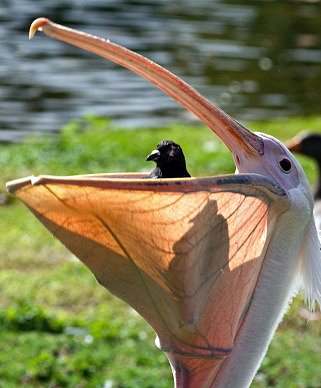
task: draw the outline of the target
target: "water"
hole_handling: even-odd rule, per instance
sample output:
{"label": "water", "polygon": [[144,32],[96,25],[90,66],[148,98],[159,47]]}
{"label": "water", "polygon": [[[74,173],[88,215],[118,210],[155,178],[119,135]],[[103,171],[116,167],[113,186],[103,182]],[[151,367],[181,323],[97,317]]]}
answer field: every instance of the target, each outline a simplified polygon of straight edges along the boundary
{"label": "water", "polygon": [[267,119],[298,115],[321,114],[321,3],[317,0],[278,2],[274,1],[173,0],[114,0],[69,0],[50,2],[23,0],[2,0],[0,8],[0,140],[13,140],[32,132],[56,132],[69,120],[87,113],[111,116],[118,125],[127,127],[144,126],[158,126],[174,121],[187,122],[195,119],[175,102],[139,77],[118,66],[80,50],[52,40],[40,33],[29,43],[27,36],[28,28],[33,19],[40,16],[46,16],[54,21],[110,39],[151,58],[178,75],[239,120]]}

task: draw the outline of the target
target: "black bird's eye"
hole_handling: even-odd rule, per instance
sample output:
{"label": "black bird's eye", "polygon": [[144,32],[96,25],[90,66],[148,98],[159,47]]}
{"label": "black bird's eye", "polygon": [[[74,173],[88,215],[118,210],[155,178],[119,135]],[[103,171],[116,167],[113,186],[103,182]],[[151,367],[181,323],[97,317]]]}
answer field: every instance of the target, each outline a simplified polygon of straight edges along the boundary
{"label": "black bird's eye", "polygon": [[288,173],[291,171],[292,165],[291,161],[289,159],[285,158],[283,159],[279,162],[279,164],[280,166],[283,171],[283,172]]}

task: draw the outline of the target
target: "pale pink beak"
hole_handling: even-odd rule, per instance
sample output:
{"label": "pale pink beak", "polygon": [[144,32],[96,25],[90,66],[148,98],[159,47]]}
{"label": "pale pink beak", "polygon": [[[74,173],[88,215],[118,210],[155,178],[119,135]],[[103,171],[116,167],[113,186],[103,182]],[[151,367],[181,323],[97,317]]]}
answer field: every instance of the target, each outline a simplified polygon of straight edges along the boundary
{"label": "pale pink beak", "polygon": [[[225,373],[226,362],[233,350],[234,342],[244,322],[273,230],[279,215],[286,207],[281,200],[283,193],[274,192],[277,185],[271,185],[258,175],[251,177],[234,176],[157,182],[143,179],[131,179],[131,174],[127,180],[122,177],[75,177],[27,179],[9,184],[9,189],[17,195],[56,236],[90,268],[104,286],[136,308],[153,327],[158,334],[160,347],[170,360],[177,386],[186,387],[212,387],[215,380]],[[30,28],[30,39],[38,29],[52,37],[104,57],[134,72],[148,80],[192,112],[221,139],[237,159],[236,155],[241,152],[250,158],[257,160],[264,154],[264,145],[261,137],[251,132],[172,73],[142,56],[109,41],[53,23],[44,17],[33,22]],[[119,279],[124,279],[127,294],[119,291]],[[117,239],[119,235],[130,245],[131,252]],[[134,215],[128,223],[127,203],[132,203],[130,212]],[[158,242],[149,235],[150,229],[157,230]],[[79,212],[79,204],[75,207],[74,198],[79,198],[83,210]],[[92,253],[102,251],[100,256],[91,258]],[[213,274],[213,282],[207,273],[210,267]],[[131,290],[129,284],[134,284],[135,279],[138,285]],[[111,219],[115,220],[115,227],[110,228]],[[114,274],[114,269],[119,271],[118,278]],[[141,244],[146,233],[145,246]],[[221,262],[224,257],[228,258],[225,263]],[[96,201],[87,201],[95,196]],[[208,257],[213,259],[209,266]],[[110,274],[106,268],[113,268]],[[176,207],[177,211],[167,211]],[[189,260],[181,261],[181,256]]]}
{"label": "pale pink beak", "polygon": [[215,105],[202,96],[194,89],[176,76],[162,67],[140,55],[107,40],[102,39],[95,36],[74,30],[52,22],[46,18],[38,18],[32,24],[30,28],[29,35],[30,40],[34,35],[38,29],[51,37],[81,48],[106,58],[120,65],[125,67],[143,77],[152,83],[179,102],[185,107],[196,115],[199,119],[219,136],[232,153],[235,153],[236,149],[242,149],[249,154],[263,155],[264,151],[263,141],[260,137],[248,130]]}

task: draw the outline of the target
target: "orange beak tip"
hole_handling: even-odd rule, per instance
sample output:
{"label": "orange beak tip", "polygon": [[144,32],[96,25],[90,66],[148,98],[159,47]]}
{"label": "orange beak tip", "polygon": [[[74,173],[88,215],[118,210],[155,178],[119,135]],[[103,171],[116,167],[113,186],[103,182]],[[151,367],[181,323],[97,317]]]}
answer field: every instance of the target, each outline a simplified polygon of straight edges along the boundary
{"label": "orange beak tip", "polygon": [[34,37],[35,33],[39,30],[41,31],[42,27],[49,22],[49,19],[42,17],[40,18],[38,18],[32,22],[32,23],[29,30],[29,40],[30,40]]}
{"label": "orange beak tip", "polygon": [[294,138],[290,140],[285,143],[286,147],[292,152],[300,152],[301,150],[301,138],[297,137],[294,137]]}

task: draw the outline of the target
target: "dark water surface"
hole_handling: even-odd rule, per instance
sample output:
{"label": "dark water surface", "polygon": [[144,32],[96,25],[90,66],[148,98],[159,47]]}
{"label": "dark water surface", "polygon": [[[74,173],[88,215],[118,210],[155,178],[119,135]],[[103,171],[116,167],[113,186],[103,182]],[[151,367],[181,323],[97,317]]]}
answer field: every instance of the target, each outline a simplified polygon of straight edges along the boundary
{"label": "dark water surface", "polygon": [[151,58],[178,75],[239,120],[265,119],[296,115],[321,114],[321,4],[319,0],[297,1],[276,1],[172,0],[145,1],[115,0],[67,0],[61,1],[1,0],[0,11],[0,100],[0,140],[15,139],[27,133],[43,131],[57,131],[70,119],[89,113],[112,116],[120,126],[155,126],[174,121],[188,121],[194,119],[183,108],[145,81],[118,66],[80,50],[52,40],[39,33],[30,43],[27,37],[28,28],[33,19],[40,16],[46,16],[54,21],[110,39]]}

